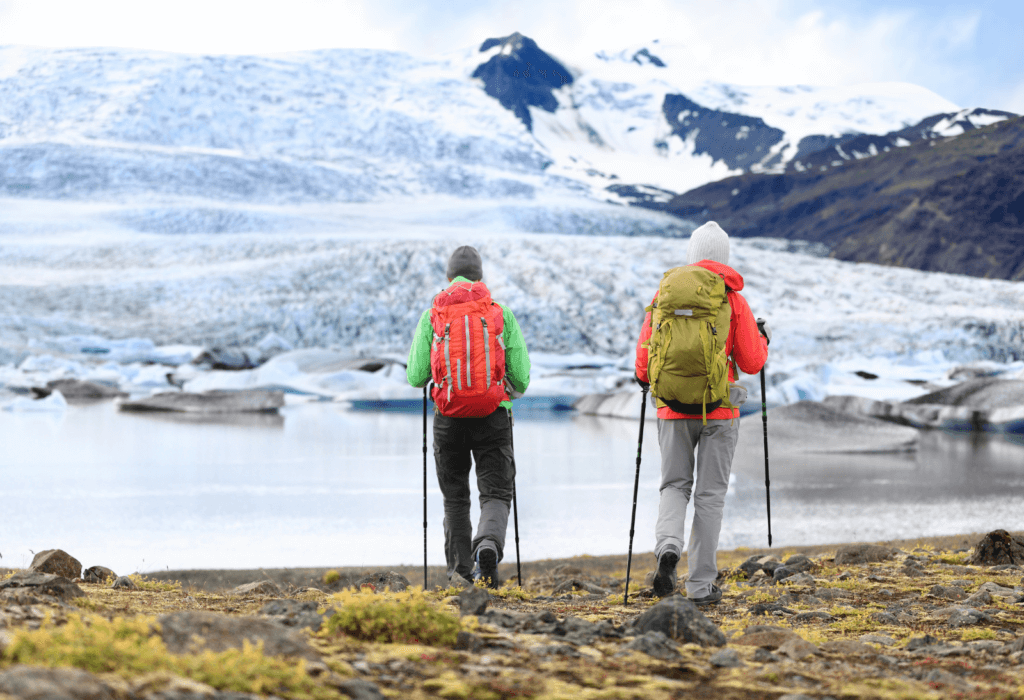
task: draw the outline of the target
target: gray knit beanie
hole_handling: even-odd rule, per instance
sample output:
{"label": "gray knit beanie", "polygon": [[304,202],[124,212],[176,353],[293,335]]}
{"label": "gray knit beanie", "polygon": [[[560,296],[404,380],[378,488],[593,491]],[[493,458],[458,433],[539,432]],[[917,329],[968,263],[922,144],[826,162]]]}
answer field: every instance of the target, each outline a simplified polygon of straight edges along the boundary
{"label": "gray knit beanie", "polygon": [[687,264],[690,265],[706,259],[728,265],[730,248],[728,235],[715,221],[710,221],[699,227],[691,234],[687,249]]}
{"label": "gray knit beanie", "polygon": [[473,246],[461,246],[453,252],[448,262],[446,275],[449,280],[461,276],[473,281],[482,281],[482,260],[478,251]]}

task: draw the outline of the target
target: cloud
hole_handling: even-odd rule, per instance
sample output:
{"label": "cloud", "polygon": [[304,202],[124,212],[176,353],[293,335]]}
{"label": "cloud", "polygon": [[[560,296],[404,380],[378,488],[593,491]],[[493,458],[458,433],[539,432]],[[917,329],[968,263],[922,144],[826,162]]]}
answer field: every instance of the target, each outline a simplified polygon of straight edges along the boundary
{"label": "cloud", "polygon": [[31,44],[49,46],[118,46],[198,53],[266,53],[330,47],[379,48],[429,55],[477,45],[485,38],[521,31],[561,58],[570,61],[602,49],[614,51],[657,38],[677,46],[693,76],[741,84],[808,84],[831,85],[894,80],[920,83],[944,94],[978,81],[964,55],[976,45],[980,14],[953,6],[939,13],[920,3],[904,9],[849,0],[638,0],[414,0],[144,0],[0,0],[0,44]]}

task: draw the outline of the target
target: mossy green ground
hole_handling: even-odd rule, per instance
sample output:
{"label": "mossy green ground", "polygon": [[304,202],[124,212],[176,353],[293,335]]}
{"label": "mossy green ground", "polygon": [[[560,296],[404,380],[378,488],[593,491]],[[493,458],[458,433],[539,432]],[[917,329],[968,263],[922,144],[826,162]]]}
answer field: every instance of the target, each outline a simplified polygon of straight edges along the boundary
{"label": "mossy green ground", "polygon": [[[45,606],[46,620],[9,623],[0,633],[0,668],[17,663],[50,666],[74,665],[97,674],[124,698],[145,689],[183,683],[297,699],[342,698],[339,685],[351,677],[372,680],[388,697],[493,700],[509,698],[775,698],[789,693],[838,698],[1024,698],[1024,667],[1020,658],[982,650],[944,658],[912,654],[903,649],[910,639],[927,633],[948,643],[998,646],[1024,635],[1024,606],[997,598],[984,606],[993,619],[984,624],[952,629],[938,611],[954,602],[930,596],[931,586],[958,583],[972,593],[989,580],[1009,588],[1021,585],[1021,572],[966,566],[967,554],[955,543],[937,540],[900,543],[903,553],[890,561],[837,568],[832,561],[836,548],[799,548],[815,560],[814,586],[744,586],[733,573],[721,604],[706,609],[707,615],[724,630],[744,666],[718,669],[709,659],[718,650],[683,644],[680,659],[665,661],[622,649],[623,640],[605,639],[576,649],[578,657],[538,655],[530,649],[559,642],[557,638],[509,633],[472,616],[459,619],[452,590],[393,592],[347,591],[335,594],[312,590],[287,596],[317,602],[321,610],[332,606],[340,612],[315,635],[305,631],[324,663],[264,656],[258,647],[194,655],[172,656],[154,633],[158,615],[177,610],[208,610],[234,615],[255,615],[268,597],[231,597],[137,577],[140,591],[114,590],[102,585],[80,584],[87,596],[74,602],[75,610]],[[531,575],[522,588],[508,586],[490,603],[493,608],[626,623],[656,601],[637,597],[654,557],[635,556],[629,608],[623,607],[621,586],[604,599],[581,595],[551,598],[544,575]],[[785,627],[818,647],[835,640],[857,641],[866,633],[891,637],[893,645],[872,644],[854,654],[824,651],[796,661],[784,655],[755,661],[756,648],[735,643],[746,627],[757,624]],[[613,558],[581,557],[565,562],[593,578],[622,579],[626,573]],[[754,616],[752,605],[780,601],[792,612],[825,611],[832,617],[796,623],[794,615]],[[454,647],[459,630],[504,646],[500,650],[460,651]],[[819,606],[800,602],[803,596],[832,587],[844,595]],[[908,577],[901,569],[907,553],[925,559],[924,576]],[[732,570],[755,550],[720,552],[719,567]],[[878,620],[877,613],[898,608],[907,612],[899,624]],[[543,573],[545,564],[537,561],[528,567],[533,574]],[[798,550],[772,552],[782,559]]]}

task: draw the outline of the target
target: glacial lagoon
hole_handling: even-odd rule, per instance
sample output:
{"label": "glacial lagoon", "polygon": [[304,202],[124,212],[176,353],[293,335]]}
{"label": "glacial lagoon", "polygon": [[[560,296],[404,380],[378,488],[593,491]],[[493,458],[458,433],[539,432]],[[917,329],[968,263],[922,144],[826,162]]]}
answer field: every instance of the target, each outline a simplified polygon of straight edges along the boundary
{"label": "glacial lagoon", "polygon": [[[297,566],[377,566],[422,562],[423,459],[421,414],[354,411],[334,402],[288,405],[279,415],[196,421],[169,415],[120,413],[110,402],[89,406],[72,406],[59,413],[7,413],[0,415],[2,528],[0,532],[0,566],[27,567],[34,551],[60,546],[88,565],[102,564],[120,572],[192,568],[247,568]],[[785,453],[772,453],[772,530],[775,546],[889,539],[1024,527],[1024,447],[998,435],[926,432],[916,452],[864,455],[825,454],[788,465]],[[519,525],[523,560],[626,552],[639,424],[634,421],[546,411],[518,411],[515,429]],[[748,459],[736,464],[725,511],[721,548],[767,545],[763,460]],[[659,467],[655,422],[648,421],[645,431],[634,552],[653,550]],[[441,500],[428,451],[428,528],[430,564],[443,564]],[[515,557],[510,525],[507,558]]]}

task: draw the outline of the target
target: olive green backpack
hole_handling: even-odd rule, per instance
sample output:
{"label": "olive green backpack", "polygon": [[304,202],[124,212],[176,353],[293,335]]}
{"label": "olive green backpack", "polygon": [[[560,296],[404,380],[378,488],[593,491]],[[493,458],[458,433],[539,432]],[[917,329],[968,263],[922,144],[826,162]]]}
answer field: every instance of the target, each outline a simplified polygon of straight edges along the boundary
{"label": "olive green backpack", "polygon": [[724,282],[720,276],[699,266],[691,265],[668,270],[660,283],[658,297],[650,307],[652,334],[648,343],[648,371],[652,395],[656,398],[658,407],[667,406],[676,412],[707,417],[707,413],[721,406],[733,407],[729,400],[728,359],[726,355],[726,342],[729,334],[731,310]]}

